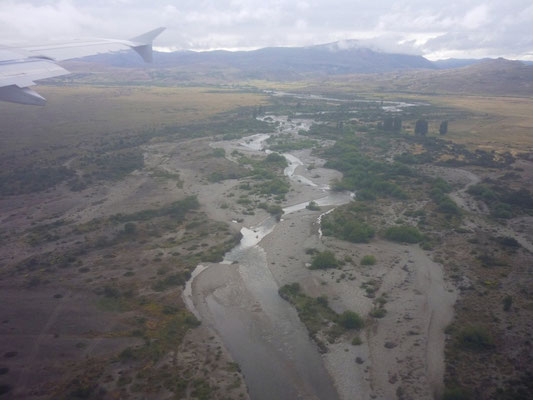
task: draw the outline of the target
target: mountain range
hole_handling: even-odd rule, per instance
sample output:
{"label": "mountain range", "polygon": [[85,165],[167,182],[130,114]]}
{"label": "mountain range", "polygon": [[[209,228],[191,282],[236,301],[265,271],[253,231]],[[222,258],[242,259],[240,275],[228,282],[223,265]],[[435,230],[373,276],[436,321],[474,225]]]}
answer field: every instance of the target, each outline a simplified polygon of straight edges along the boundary
{"label": "mountain range", "polygon": [[373,82],[380,87],[390,87],[400,91],[430,93],[476,93],[533,96],[533,67],[531,63],[501,59],[450,59],[433,62],[421,56],[395,53],[386,53],[359,46],[355,40],[305,47],[272,47],[249,51],[227,51],[221,50],[200,52],[182,51],[167,53],[155,52],[153,65],[145,65],[133,51],[98,55],[71,62],[68,69],[79,73],[77,78],[81,78],[88,82],[105,82],[104,75],[114,80],[125,82],[155,82],[159,84],[206,83],[218,83],[231,81],[260,79],[264,80],[287,81],[307,79],[335,79],[350,76],[350,80]]}

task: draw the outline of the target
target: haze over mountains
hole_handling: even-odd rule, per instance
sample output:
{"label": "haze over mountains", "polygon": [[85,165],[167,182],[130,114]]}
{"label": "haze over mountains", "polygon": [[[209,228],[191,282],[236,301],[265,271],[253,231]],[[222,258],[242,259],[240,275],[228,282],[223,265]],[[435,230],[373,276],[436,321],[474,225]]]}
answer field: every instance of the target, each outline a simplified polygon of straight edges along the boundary
{"label": "haze over mountains", "polygon": [[[381,52],[359,46],[355,40],[305,47],[273,47],[250,51],[227,51],[221,50],[201,52],[181,51],[167,53],[155,52],[153,66],[146,66],[133,52],[125,52],[93,56],[82,59],[83,64],[92,63],[92,72],[111,67],[116,75],[124,74],[134,80],[159,80],[166,83],[205,80],[209,82],[220,80],[262,79],[279,81],[338,77],[349,75],[373,74],[372,80],[381,87],[412,92],[432,93],[436,92],[482,94],[529,95],[533,94],[533,66],[523,62],[501,59],[451,59],[432,62],[422,56]],[[79,72],[86,72],[83,65],[73,67]],[[135,72],[116,72],[117,68],[121,69],[128,68]]]}

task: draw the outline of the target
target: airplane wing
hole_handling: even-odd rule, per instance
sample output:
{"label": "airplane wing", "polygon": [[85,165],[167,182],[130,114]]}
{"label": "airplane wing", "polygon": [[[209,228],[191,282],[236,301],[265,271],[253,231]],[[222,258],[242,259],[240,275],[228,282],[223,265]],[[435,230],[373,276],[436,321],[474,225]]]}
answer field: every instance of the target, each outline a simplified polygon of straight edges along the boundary
{"label": "airplane wing", "polygon": [[78,41],[20,48],[0,47],[0,100],[22,104],[41,105],[46,103],[45,99],[29,87],[35,85],[35,81],[48,78],[69,74],[67,70],[58,65],[56,61],[59,61],[132,48],[142,57],[145,62],[152,62],[152,42],[166,28],[159,28],[128,40],[101,39]]}

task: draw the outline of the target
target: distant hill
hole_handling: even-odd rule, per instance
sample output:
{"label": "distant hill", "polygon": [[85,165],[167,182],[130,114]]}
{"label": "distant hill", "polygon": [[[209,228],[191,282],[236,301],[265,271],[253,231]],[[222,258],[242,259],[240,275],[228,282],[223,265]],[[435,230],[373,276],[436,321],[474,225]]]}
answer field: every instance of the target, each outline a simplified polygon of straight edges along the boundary
{"label": "distant hill", "polygon": [[397,92],[435,94],[465,94],[472,95],[479,94],[488,95],[533,96],[533,66],[525,64],[519,61],[512,61],[500,58],[486,60],[460,68],[441,70],[427,70],[403,71],[384,74],[377,74],[365,77],[361,76],[344,77],[352,86],[369,87],[385,92]]}
{"label": "distant hill", "polygon": [[[341,42],[305,47],[273,47],[250,51],[208,51],[204,52],[182,51],[170,53],[154,53],[154,67],[171,68],[176,68],[183,71],[211,68],[217,70],[232,70],[245,78],[294,79],[311,75],[340,75],[360,73],[379,73],[402,70],[417,69],[436,69],[435,65],[428,60],[421,56],[401,54],[384,53],[358,46],[356,41]],[[132,52],[92,56],[84,58],[83,61],[103,63],[109,66],[127,68],[143,66],[142,61]]]}
{"label": "distant hill", "polygon": [[498,95],[514,94],[515,95],[525,95],[529,96],[533,95],[533,66],[527,65],[519,61],[512,61],[501,58],[493,60],[485,60],[465,67],[440,71],[434,71],[419,82],[421,75],[414,76],[410,85],[411,89],[418,89],[425,92],[440,92],[474,94],[478,93]]}

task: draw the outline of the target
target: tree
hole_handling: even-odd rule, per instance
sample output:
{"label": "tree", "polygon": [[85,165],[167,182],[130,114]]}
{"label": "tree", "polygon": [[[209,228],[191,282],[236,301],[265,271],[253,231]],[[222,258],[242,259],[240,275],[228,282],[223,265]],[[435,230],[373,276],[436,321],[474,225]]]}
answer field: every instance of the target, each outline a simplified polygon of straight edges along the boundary
{"label": "tree", "polygon": [[398,132],[400,132],[402,128],[402,121],[400,117],[396,116],[393,121],[393,131]]}
{"label": "tree", "polygon": [[392,131],[393,129],[393,118],[391,117],[387,117],[384,119],[383,126],[383,130],[388,131]]}
{"label": "tree", "polygon": [[424,136],[427,134],[428,130],[428,122],[424,119],[420,119],[416,121],[415,128],[415,135],[420,136]]}
{"label": "tree", "polygon": [[440,135],[445,135],[448,131],[448,121],[442,121],[440,125],[439,131]]}
{"label": "tree", "polygon": [[339,264],[333,252],[328,250],[321,252],[317,253],[313,258],[312,263],[310,269],[325,269],[336,268]]}
{"label": "tree", "polygon": [[346,329],[361,329],[364,325],[364,323],[361,317],[356,313],[352,311],[346,311],[339,315],[338,320],[339,324]]}

